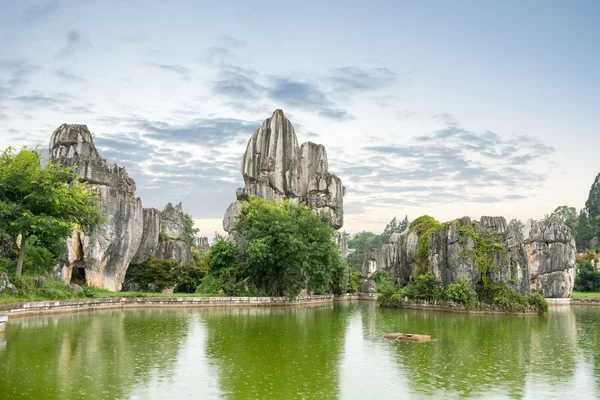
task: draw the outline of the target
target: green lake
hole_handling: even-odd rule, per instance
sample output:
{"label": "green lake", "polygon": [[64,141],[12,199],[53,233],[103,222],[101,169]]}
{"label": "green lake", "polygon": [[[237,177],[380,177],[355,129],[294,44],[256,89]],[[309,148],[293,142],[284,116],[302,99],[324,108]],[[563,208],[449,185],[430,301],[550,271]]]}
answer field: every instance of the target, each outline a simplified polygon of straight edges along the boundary
{"label": "green lake", "polygon": [[[349,302],[321,307],[122,309],[17,318],[11,319],[0,339],[0,399],[377,399],[447,399],[458,398],[513,399],[600,399],[600,307],[556,307],[546,316],[469,315],[380,308],[373,302]],[[390,332],[429,334],[435,341],[428,343],[388,342],[382,336]]]}

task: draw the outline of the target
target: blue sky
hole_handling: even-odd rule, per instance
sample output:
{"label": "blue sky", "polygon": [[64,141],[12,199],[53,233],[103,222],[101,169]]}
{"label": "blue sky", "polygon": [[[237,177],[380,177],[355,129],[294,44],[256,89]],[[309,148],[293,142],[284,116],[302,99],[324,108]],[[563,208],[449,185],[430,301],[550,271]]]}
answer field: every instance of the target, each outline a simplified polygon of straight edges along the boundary
{"label": "blue sky", "polygon": [[173,1],[166,5],[142,1],[0,1],[0,147],[39,144],[46,148],[51,132],[63,122],[88,124],[102,156],[127,168],[145,205],[161,208],[168,202],[182,201],[206,236],[219,229],[222,216],[243,181],[238,168],[245,146],[254,129],[277,108],[282,108],[295,126],[300,143],[311,140],[327,146],[330,168],[347,186],[345,230],[353,233],[364,229],[380,231],[393,216],[430,214],[442,220],[463,216],[504,215],[510,218],[539,218],[564,203],[581,209],[593,179],[600,170],[600,77],[600,1],[430,1],[228,2]]}

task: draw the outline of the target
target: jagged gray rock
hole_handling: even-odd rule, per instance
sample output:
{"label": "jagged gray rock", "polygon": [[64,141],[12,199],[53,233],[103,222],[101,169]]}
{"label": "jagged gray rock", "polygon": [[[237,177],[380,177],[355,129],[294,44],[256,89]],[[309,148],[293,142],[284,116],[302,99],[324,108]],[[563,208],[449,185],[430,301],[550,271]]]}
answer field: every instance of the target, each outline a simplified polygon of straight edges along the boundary
{"label": "jagged gray rock", "polygon": [[325,214],[331,226],[339,230],[343,225],[343,198],[345,194],[345,190],[339,178],[335,175],[328,172],[328,164],[326,151],[323,145],[308,142],[301,145],[301,169],[300,188],[301,200],[305,202],[311,209],[320,214]]}
{"label": "jagged gray rock", "polygon": [[210,247],[209,244],[208,237],[197,237],[196,248],[199,251],[206,253],[208,252]]}
{"label": "jagged gray rock", "polygon": [[169,202],[162,211],[152,208],[143,208],[143,232],[142,239],[132,263],[137,264],[144,262],[151,257],[163,259],[173,259],[182,264],[190,263],[192,256],[185,229],[184,214],[181,202],[175,207]]}
{"label": "jagged gray rock", "polygon": [[266,119],[250,139],[243,157],[242,170],[245,186],[236,191],[236,200],[228,207],[223,220],[223,229],[230,233],[233,229],[236,218],[240,211],[242,202],[250,196],[254,196],[268,200],[278,200],[291,199],[295,201],[305,202],[313,211],[325,214],[331,226],[339,230],[343,225],[343,198],[345,190],[340,179],[335,175],[328,172],[328,163],[325,148],[321,145],[310,142],[304,143],[300,148],[292,124],[285,116],[282,110],[276,110],[270,118]]}
{"label": "jagged gray rock", "polygon": [[124,167],[121,167],[115,164],[111,164],[100,156],[93,142],[93,137],[86,125],[70,124],[63,124],[52,133],[50,144],[50,157],[53,163],[59,163],[65,167],[77,166],[76,170],[82,180],[94,184],[103,185],[129,193],[134,193],[136,189],[135,181],[129,177]]}
{"label": "jagged gray rock", "polygon": [[[67,255],[53,270],[54,277],[66,283],[70,282],[73,268],[79,268],[85,278],[86,284],[114,291],[120,291],[129,264],[135,259],[144,261],[144,257],[155,254],[169,258],[174,258],[181,262],[189,262],[191,256],[188,245],[187,252],[179,243],[180,233],[178,224],[183,224],[183,212],[180,208],[170,207],[164,220],[164,226],[177,240],[161,247],[158,241],[159,232],[156,231],[157,212],[143,209],[141,199],[134,196],[136,187],[134,180],[129,177],[124,167],[112,164],[101,158],[93,142],[93,137],[86,125],[63,124],[52,133],[49,150],[51,162],[60,164],[66,167],[74,166],[82,181],[88,182],[91,189],[97,194],[101,211],[107,222],[98,226],[91,232],[87,229],[73,232],[72,237],[67,240]],[[163,220],[159,218],[159,226]]]}
{"label": "jagged gray rock", "polygon": [[[464,278],[474,286],[481,281],[481,274],[477,268],[474,252],[476,244],[472,236],[461,234],[460,227],[471,227],[480,235],[487,235],[501,246],[491,255],[494,267],[487,277],[492,283],[508,285],[524,295],[537,291],[547,298],[564,298],[570,296],[574,283],[576,245],[569,228],[562,224],[550,221],[536,221],[530,220],[523,226],[508,224],[504,217],[482,217],[479,222],[473,222],[466,217],[446,225],[430,236],[430,241],[426,272],[430,273],[440,282],[445,285]],[[415,231],[407,230],[389,244],[366,255],[363,264],[363,277],[368,280],[376,271],[394,270],[403,284],[418,272],[416,257],[419,237]]]}
{"label": "jagged gray rock", "polygon": [[5,293],[18,294],[18,289],[10,282],[8,277],[6,273],[4,272],[0,272],[0,293]]}

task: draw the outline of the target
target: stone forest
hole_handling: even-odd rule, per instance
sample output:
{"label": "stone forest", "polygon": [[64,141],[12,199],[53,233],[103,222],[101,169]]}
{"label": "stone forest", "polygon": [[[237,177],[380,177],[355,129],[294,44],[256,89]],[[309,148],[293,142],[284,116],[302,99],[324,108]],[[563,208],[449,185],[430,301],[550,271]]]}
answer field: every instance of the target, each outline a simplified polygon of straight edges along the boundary
{"label": "stone forest", "polygon": [[[510,287],[523,296],[538,292],[545,298],[569,298],[574,287],[576,245],[570,229],[562,223],[550,219],[539,221],[530,220],[523,224],[509,224],[504,217],[483,217],[477,222],[466,216],[443,224],[425,216],[417,219],[403,232],[393,234],[387,244],[366,254],[362,266],[361,293],[377,293],[377,286],[372,276],[382,272],[392,273],[399,284],[408,284],[411,279],[423,274],[429,274],[443,286],[465,279],[473,287],[486,282]],[[183,205],[167,204],[163,210],[143,207],[143,200],[135,196],[136,185],[123,166],[113,164],[101,157],[94,144],[92,135],[86,125],[63,124],[55,130],[50,139],[50,161],[66,167],[75,167],[81,180],[88,183],[97,195],[101,211],[107,222],[91,232],[85,229],[76,230],[67,241],[67,251],[63,260],[54,266],[53,277],[68,284],[74,274],[88,285],[113,291],[121,291],[129,264],[140,264],[151,258],[174,260],[181,264],[188,264],[192,259],[189,240],[185,233]],[[241,162],[245,186],[235,191],[236,200],[228,207],[223,220],[224,231],[232,232],[244,201],[253,196],[269,201],[288,201],[305,204],[336,230],[343,228],[345,188],[340,178],[330,172],[326,149],[321,145],[309,142],[299,145],[293,126],[281,110],[276,110],[271,117],[266,119],[250,138]],[[340,253],[344,258],[348,252],[346,237],[338,231],[335,240]]]}
{"label": "stone forest", "polygon": [[[46,213],[61,198],[41,185],[25,186],[41,200],[29,203],[5,188],[28,180],[23,171],[49,175],[52,182],[63,179],[62,190],[71,191],[76,201],[69,204],[68,213],[82,206],[91,218],[53,220],[62,235],[44,235],[46,228],[15,231],[7,220],[21,221],[17,207],[0,208],[4,220],[0,234],[0,316],[0,398],[102,397],[109,392],[111,398],[162,397],[190,393],[206,398],[297,398],[353,398],[374,395],[360,383],[366,379],[378,387],[383,398],[396,398],[398,392],[435,399],[442,393],[474,398],[497,392],[519,398],[530,396],[529,379],[543,382],[534,394],[546,397],[556,392],[556,384],[582,396],[600,392],[597,343],[599,302],[593,295],[598,258],[592,249],[582,253],[575,237],[585,237],[573,209],[561,208],[539,220],[509,221],[502,216],[460,217],[443,223],[427,215],[397,223],[395,217],[381,236],[366,232],[350,235],[343,232],[346,188],[329,163],[325,146],[308,141],[300,145],[291,121],[278,109],[251,134],[240,164],[244,186],[231,193],[233,203],[223,206],[222,226],[228,236],[200,237],[182,203],[168,203],[161,209],[144,207],[144,200],[136,196],[136,183],[123,166],[102,158],[87,125],[63,124],[51,134],[47,165],[43,170],[37,152],[5,150],[0,167],[0,195],[35,212],[43,205],[38,225],[46,226]],[[46,369],[42,380],[27,372],[33,363],[58,366]],[[173,383],[157,386],[155,377],[167,373]],[[575,376],[597,387],[574,386]],[[92,370],[96,377],[88,383],[80,372]],[[583,247],[594,247],[598,240],[586,237]],[[290,364],[298,379],[288,380]],[[42,245],[57,250],[54,258]],[[77,221],[96,221],[88,226]]]}

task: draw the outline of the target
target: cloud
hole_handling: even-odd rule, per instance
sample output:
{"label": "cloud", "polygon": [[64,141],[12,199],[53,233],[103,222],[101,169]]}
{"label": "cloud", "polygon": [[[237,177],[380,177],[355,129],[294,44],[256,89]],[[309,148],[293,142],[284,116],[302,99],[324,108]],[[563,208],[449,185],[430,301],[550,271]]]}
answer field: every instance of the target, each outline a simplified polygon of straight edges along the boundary
{"label": "cloud", "polygon": [[187,144],[198,144],[207,147],[220,147],[229,142],[239,137],[249,137],[256,128],[260,126],[260,122],[243,120],[230,118],[207,118],[203,119],[198,119],[182,125],[175,125],[165,122],[140,119],[136,122],[136,126],[144,132],[146,138],[162,141],[166,141]]}
{"label": "cloud", "polygon": [[67,32],[65,36],[66,43],[62,49],[57,55],[57,57],[70,57],[82,51],[92,49],[94,48],[90,41],[81,31],[72,29]]}
{"label": "cloud", "polygon": [[397,77],[395,73],[386,68],[376,68],[367,70],[354,67],[345,67],[334,69],[330,74],[329,81],[335,91],[352,94],[367,91],[388,87],[396,81]]}
{"label": "cloud", "polygon": [[0,98],[4,97],[13,96],[20,92],[22,92],[28,84],[32,76],[42,68],[22,60],[0,60]]}
{"label": "cloud", "polygon": [[213,83],[212,90],[214,94],[225,96],[235,101],[239,101],[243,102],[256,100],[262,98],[266,92],[266,88],[258,83],[254,79],[257,73],[231,65],[227,65],[218,73],[218,79]]}
{"label": "cloud", "polygon": [[85,82],[85,79],[64,69],[59,69],[54,71],[55,76],[64,82],[70,83]]}
{"label": "cloud", "polygon": [[24,23],[32,23],[48,18],[57,12],[60,8],[60,4],[56,1],[51,1],[43,4],[37,4],[33,6],[26,8],[23,12],[22,17]]}
{"label": "cloud", "polygon": [[163,71],[176,74],[182,79],[187,81],[191,81],[191,71],[187,68],[181,65],[177,64],[150,64],[153,66]]}
{"label": "cloud", "polygon": [[[183,202],[185,212],[191,213],[195,218],[214,218],[223,214],[231,201],[235,200],[235,190],[242,184],[239,169],[239,156],[234,157],[211,149],[211,156],[199,158],[191,151],[181,150],[178,142],[172,142],[166,134],[160,142],[156,136],[133,133],[120,133],[118,134],[104,135],[96,134],[95,143],[101,156],[110,162],[126,167],[129,176],[135,180],[137,185],[136,195],[141,197],[144,207],[155,207],[161,209],[168,202]],[[176,138],[181,131],[173,132]],[[205,126],[209,124],[199,124]]]}
{"label": "cloud", "polygon": [[[449,124],[444,128],[427,135],[418,136],[402,144],[364,146],[359,156],[353,158],[353,165],[345,165],[335,171],[343,180],[354,203],[365,207],[400,206],[417,206],[441,204],[452,202],[475,203],[492,203],[524,199],[545,181],[546,175],[536,170],[533,166],[538,160],[545,159],[554,152],[554,148],[526,135],[503,137],[491,131],[476,132],[461,128],[453,117],[440,113],[442,120]],[[349,158],[338,154],[337,159]]]}

